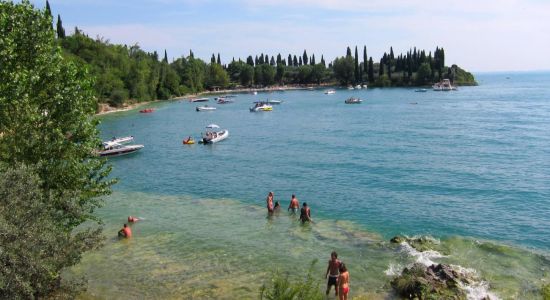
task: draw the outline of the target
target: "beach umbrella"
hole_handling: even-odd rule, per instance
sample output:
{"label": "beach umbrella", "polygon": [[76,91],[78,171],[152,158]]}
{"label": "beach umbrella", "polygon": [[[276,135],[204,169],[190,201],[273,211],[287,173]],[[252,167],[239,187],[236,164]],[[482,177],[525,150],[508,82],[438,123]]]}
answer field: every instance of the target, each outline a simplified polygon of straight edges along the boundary
{"label": "beach umbrella", "polygon": [[209,129],[220,128],[218,125],[214,124],[210,124],[205,127]]}

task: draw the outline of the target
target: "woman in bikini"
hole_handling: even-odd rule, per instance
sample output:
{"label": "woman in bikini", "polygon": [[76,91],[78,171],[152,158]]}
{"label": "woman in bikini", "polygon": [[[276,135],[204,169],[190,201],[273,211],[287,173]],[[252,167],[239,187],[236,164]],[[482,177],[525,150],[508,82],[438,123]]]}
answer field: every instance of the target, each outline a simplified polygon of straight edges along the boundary
{"label": "woman in bikini", "polygon": [[274,193],[271,191],[270,191],[266,199],[267,209],[268,209],[268,213],[273,213],[274,209],[273,199],[274,197]]}
{"label": "woman in bikini", "polygon": [[345,264],[341,261],[339,269],[340,273],[338,280],[339,290],[339,299],[342,300],[347,300],[347,296],[349,292],[349,273],[347,269]]}

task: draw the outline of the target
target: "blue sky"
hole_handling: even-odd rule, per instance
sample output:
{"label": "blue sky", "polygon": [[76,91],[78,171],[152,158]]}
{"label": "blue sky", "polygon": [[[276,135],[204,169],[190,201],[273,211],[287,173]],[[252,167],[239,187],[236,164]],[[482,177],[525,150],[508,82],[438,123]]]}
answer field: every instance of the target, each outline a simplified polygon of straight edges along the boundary
{"label": "blue sky", "polygon": [[[318,60],[322,53],[327,61],[345,54],[346,47],[367,45],[368,55],[377,60],[392,46],[396,54],[415,47],[432,51],[438,46],[445,48],[447,65],[455,63],[470,71],[505,71],[550,70],[550,1],[540,0],[478,0],[446,1],[424,0],[251,0],[132,0],[50,0],[53,16],[60,14],[66,31],[71,33],[76,26],[92,37],[99,36],[113,43],[138,44],[146,51],[163,53],[166,48],[169,58],[187,55],[192,48],[195,55],[209,61],[211,54],[220,52],[223,63],[232,59],[262,53],[273,55],[280,53],[286,58],[289,54],[315,53]],[[44,7],[45,1],[31,0],[37,7]]]}

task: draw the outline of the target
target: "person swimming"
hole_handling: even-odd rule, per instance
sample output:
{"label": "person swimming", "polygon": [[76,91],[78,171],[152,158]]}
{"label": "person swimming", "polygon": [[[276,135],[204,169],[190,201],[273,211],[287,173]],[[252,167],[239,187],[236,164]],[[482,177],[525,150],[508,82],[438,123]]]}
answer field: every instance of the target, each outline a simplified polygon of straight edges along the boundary
{"label": "person swimming", "polygon": [[280,209],[280,205],[279,201],[276,201],[274,205],[274,211],[279,211]]}
{"label": "person swimming", "polygon": [[310,209],[307,204],[308,203],[304,202],[300,212],[300,220],[304,223],[308,221],[313,222],[313,221],[311,218],[311,214]]}
{"label": "person swimming", "polygon": [[293,193],[291,199],[288,209],[288,211],[291,211],[292,213],[296,213],[298,212],[300,207],[299,202],[295,195]]}
{"label": "person swimming", "polygon": [[139,218],[131,216],[128,216],[128,222],[130,223],[134,223],[140,220]]}
{"label": "person swimming", "polygon": [[121,237],[130,238],[132,236],[132,232],[130,228],[127,224],[124,224],[122,229],[120,231],[119,229],[118,236]]}

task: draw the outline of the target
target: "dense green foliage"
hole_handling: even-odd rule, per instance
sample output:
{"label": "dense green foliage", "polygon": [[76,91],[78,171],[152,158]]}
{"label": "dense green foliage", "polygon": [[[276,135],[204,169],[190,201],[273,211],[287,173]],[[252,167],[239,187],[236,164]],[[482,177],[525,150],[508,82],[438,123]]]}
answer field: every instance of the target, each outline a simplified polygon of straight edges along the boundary
{"label": "dense green foliage", "polygon": [[[2,239],[0,250],[4,270],[0,279],[0,297],[13,295],[17,298],[31,298],[50,294],[58,287],[61,270],[78,262],[81,254],[97,245],[100,230],[86,230],[75,233],[75,228],[89,220],[95,220],[93,212],[101,203],[100,196],[110,193],[111,182],[104,180],[111,170],[104,166],[105,162],[93,154],[100,142],[96,128],[97,122],[93,117],[95,111],[94,84],[86,70],[64,58],[56,42],[50,12],[36,10],[27,0],[20,3],[0,2],[0,173],[4,173],[1,217]],[[14,169],[22,171],[7,172]]]}
{"label": "dense green foliage", "polygon": [[547,284],[542,287],[542,292],[543,300],[550,300],[550,284]]}
{"label": "dense green foliage", "polygon": [[311,264],[309,269],[304,279],[291,279],[288,275],[284,275],[279,271],[274,272],[268,283],[263,285],[260,290],[260,299],[273,300],[321,300],[325,298],[320,289],[318,281],[313,277],[313,268],[317,261],[315,259]]}

